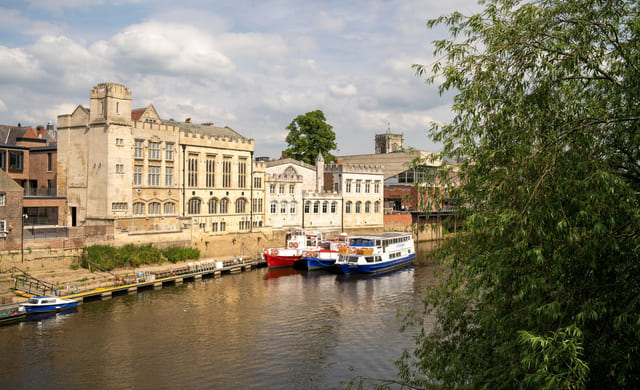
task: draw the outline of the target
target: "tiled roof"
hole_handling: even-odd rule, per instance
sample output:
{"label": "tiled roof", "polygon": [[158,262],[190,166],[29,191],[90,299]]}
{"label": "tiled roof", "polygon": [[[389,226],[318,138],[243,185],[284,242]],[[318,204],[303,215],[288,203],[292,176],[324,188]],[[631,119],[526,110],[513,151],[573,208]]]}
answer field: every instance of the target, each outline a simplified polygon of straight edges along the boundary
{"label": "tiled roof", "polygon": [[140,109],[135,109],[131,111],[131,119],[134,121],[138,121],[142,115],[143,115],[147,108],[138,108]]}
{"label": "tiled roof", "polygon": [[240,139],[249,140],[231,128],[227,126],[223,127],[217,127],[210,125],[200,125],[182,122],[170,121],[164,121],[165,124],[175,126],[186,132],[199,134],[207,136],[220,137],[227,137],[233,139]]}

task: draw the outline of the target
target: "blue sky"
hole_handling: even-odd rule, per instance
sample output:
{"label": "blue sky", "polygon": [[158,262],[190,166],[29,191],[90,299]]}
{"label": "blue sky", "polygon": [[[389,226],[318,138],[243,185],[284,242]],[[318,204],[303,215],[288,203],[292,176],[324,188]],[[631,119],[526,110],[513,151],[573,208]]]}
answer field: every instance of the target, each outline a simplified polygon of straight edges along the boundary
{"label": "blue sky", "polygon": [[78,104],[89,106],[89,89],[101,82],[122,83],[132,91],[132,108],[142,108],[152,102],[162,118],[181,120],[190,117],[195,123],[212,122],[219,126],[229,126],[245,136],[255,139],[256,156],[279,157],[286,144],[287,126],[297,115],[318,109],[323,110],[336,135],[339,155],[374,153],[374,134],[390,130],[405,135],[405,145],[436,152],[440,148],[429,140],[427,128],[432,121],[442,122],[450,119],[451,96],[439,96],[436,87],[427,85],[412,72],[413,63],[430,64],[433,60],[433,40],[448,36],[445,30],[427,30],[426,20],[458,10],[466,14],[479,10],[475,0],[423,1],[312,1],[104,0],[0,0],[0,124],[34,126],[56,120],[58,115],[71,113]]}

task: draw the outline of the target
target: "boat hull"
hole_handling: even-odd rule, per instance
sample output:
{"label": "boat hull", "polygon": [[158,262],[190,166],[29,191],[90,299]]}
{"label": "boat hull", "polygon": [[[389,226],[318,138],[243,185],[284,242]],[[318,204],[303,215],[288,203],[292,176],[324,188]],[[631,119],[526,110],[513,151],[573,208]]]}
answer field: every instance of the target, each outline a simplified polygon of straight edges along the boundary
{"label": "boat hull", "polygon": [[279,255],[265,254],[265,258],[267,262],[268,267],[272,268],[283,267],[292,267],[296,261],[300,259],[301,255],[290,255],[292,256]]}
{"label": "boat hull", "polygon": [[71,302],[67,303],[61,303],[49,305],[28,305],[22,304],[27,314],[36,313],[40,313],[53,312],[65,310],[77,307],[78,303],[76,302]]}
{"label": "boat hull", "polygon": [[24,319],[26,315],[26,313],[24,312],[20,312],[16,310],[6,310],[8,311],[0,312],[0,325],[10,324],[13,323],[18,322]]}
{"label": "boat hull", "polygon": [[343,263],[337,264],[336,263],[334,268],[337,272],[345,274],[366,274],[383,272],[406,266],[408,264],[412,263],[415,258],[415,253],[408,255],[408,256],[388,261],[368,264]]}

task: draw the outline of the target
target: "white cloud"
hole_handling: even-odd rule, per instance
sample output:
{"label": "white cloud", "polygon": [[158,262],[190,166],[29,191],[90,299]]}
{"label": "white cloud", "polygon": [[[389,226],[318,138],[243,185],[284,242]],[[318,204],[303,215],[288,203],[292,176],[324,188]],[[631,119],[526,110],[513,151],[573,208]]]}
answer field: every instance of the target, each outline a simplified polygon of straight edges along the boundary
{"label": "white cloud", "polygon": [[316,17],[316,21],[318,28],[327,32],[332,33],[338,33],[342,31],[345,27],[345,23],[343,19],[335,15],[331,15],[324,11],[320,11]]}
{"label": "white cloud", "polygon": [[0,46],[0,80],[7,82],[13,82],[27,80],[40,77],[43,74],[40,68],[38,60],[26,50],[22,48],[17,48],[13,49],[4,46]]}
{"label": "white cloud", "polygon": [[355,85],[351,84],[348,84],[344,86],[332,85],[331,84],[329,88],[330,90],[334,96],[343,96],[347,97],[350,96],[354,96],[356,95],[358,91]]}
{"label": "white cloud", "polygon": [[7,29],[19,31],[23,34],[38,36],[44,34],[48,34],[55,33],[61,30],[61,25],[45,21],[24,17],[20,11],[8,8],[0,7],[0,25]]}
{"label": "white cloud", "polygon": [[7,111],[7,107],[5,103],[0,98],[0,112],[5,112]]}

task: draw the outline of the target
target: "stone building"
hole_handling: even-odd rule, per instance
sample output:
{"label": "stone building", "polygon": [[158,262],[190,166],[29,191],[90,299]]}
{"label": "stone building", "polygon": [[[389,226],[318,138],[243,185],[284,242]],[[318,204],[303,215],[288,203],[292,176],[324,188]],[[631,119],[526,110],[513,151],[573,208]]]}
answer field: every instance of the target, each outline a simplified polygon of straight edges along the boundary
{"label": "stone building", "polygon": [[121,84],[103,83],[91,89],[89,109],[79,105],[72,114],[58,116],[58,189],[67,198],[69,211],[68,224],[72,226],[92,226],[104,236],[105,241],[113,240],[123,242],[201,243],[210,249],[211,238],[228,233],[252,232],[264,225],[264,163],[253,162],[254,142],[228,127],[217,127],[212,124],[193,124],[189,118],[184,122],[161,119],[152,104],[142,109],[131,109],[131,91]]}
{"label": "stone building", "polygon": [[21,248],[23,238],[22,234],[23,226],[23,215],[22,211],[23,199],[23,188],[14,181],[4,170],[0,170],[0,250],[16,250]]}

